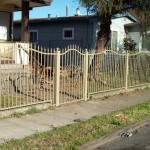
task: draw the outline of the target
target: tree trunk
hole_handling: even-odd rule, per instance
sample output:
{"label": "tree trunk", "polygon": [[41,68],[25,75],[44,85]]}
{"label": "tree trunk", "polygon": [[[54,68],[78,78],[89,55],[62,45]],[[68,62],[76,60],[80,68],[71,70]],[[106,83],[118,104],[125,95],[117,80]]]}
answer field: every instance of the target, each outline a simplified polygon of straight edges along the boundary
{"label": "tree trunk", "polygon": [[99,53],[105,50],[105,48],[110,38],[109,37],[111,32],[110,28],[111,22],[111,15],[107,14],[106,14],[102,16],[101,24],[100,25],[100,29],[98,33],[98,35],[96,47],[96,52],[94,56],[94,60],[93,58],[92,64],[90,68],[90,74],[96,79],[97,76],[99,76],[99,74],[102,68],[103,56],[102,54],[98,54],[97,56],[97,53]]}
{"label": "tree trunk", "polygon": [[111,31],[110,27],[111,25],[111,17],[108,13],[107,15],[103,15],[102,18],[102,20],[100,26],[100,31],[98,32],[98,36],[96,48],[96,53],[103,52],[101,51],[105,50],[106,45],[109,40],[109,38]]}

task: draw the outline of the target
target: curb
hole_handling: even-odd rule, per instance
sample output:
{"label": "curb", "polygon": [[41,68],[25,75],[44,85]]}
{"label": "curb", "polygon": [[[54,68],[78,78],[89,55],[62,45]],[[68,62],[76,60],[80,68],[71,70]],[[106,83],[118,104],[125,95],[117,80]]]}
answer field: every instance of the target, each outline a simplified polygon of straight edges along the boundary
{"label": "curb", "polygon": [[122,133],[123,133],[127,132],[132,133],[139,129],[140,128],[149,124],[150,124],[150,118],[149,118],[147,119],[146,119],[132,125],[127,126],[113,133],[100,138],[89,142],[84,144],[79,147],[78,146],[78,150],[93,150],[102,145],[112,141],[120,137],[121,137]]}

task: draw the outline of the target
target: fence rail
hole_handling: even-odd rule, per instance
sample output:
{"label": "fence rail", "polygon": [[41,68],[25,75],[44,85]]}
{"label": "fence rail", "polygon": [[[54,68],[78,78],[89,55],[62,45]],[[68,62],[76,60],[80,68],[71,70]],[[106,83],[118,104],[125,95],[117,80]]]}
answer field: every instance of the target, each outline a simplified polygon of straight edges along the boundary
{"label": "fence rail", "polygon": [[20,43],[15,43],[13,47],[15,47],[14,51],[14,63],[4,63],[7,61],[1,59],[0,64],[0,110],[8,109],[30,105],[42,103],[50,103],[51,105],[58,106],[62,104],[84,100],[88,99],[90,94],[100,93],[103,92],[121,89],[126,89],[138,86],[150,84],[150,52],[145,51],[134,54],[127,53],[121,54],[115,52],[110,50],[106,50],[102,52],[98,53],[94,53],[91,51],[84,50],[74,45],[70,46],[65,49],[46,49],[31,45]]}

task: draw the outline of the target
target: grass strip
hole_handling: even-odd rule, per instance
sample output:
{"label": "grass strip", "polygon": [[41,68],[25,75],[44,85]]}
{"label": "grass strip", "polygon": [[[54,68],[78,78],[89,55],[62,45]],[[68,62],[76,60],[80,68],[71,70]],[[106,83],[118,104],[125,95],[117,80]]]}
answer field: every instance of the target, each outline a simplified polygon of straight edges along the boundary
{"label": "grass strip", "polygon": [[[40,133],[36,134],[33,135],[20,140],[12,140],[4,144],[0,145],[0,149],[3,150],[11,149],[16,150],[29,150],[33,149],[40,150],[52,150],[50,149],[57,150],[76,150],[78,146],[95,139],[114,132],[119,129],[124,127],[124,126],[132,124],[142,120],[150,117],[150,102],[142,104],[141,104],[125,109],[121,110],[108,114],[100,116],[96,116],[90,119],[89,120],[76,122],[73,124],[62,127],[54,128],[54,129],[47,132]],[[119,114],[123,114],[125,118],[119,118],[115,116]]]}

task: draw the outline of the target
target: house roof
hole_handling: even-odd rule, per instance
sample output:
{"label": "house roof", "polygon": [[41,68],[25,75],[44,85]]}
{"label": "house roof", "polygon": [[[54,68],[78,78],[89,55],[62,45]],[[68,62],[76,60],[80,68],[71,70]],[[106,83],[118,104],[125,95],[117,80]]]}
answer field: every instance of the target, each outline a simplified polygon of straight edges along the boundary
{"label": "house roof", "polygon": [[[76,20],[74,21],[79,20],[77,21],[81,20],[79,21],[84,20],[95,19],[99,19],[100,21],[100,17],[98,17],[95,15],[88,15],[90,16],[84,15],[74,15],[76,16],[71,16],[57,17],[58,16],[50,18],[49,17],[45,18],[33,18],[31,19],[30,17],[30,23],[36,23],[41,22],[39,23],[44,22],[50,22],[65,21],[71,21]],[[135,22],[139,21],[133,16],[129,13],[130,14],[126,13],[124,14],[119,14],[112,16],[112,19],[114,19],[122,17],[126,17]],[[16,23],[14,24],[19,23],[21,22],[21,20],[17,20],[13,22]]]}
{"label": "house roof", "polygon": [[[1,7],[0,5],[1,8],[4,7],[14,6],[14,10],[19,10],[22,6],[22,0],[1,0],[0,4],[1,2]],[[45,5],[49,5],[52,1],[53,0],[29,0],[30,6],[30,8],[35,7],[37,7]]]}
{"label": "house roof", "polygon": [[[68,21],[79,20],[86,20],[90,18],[98,18],[94,15],[89,16],[83,15],[81,16],[76,16],[62,17],[57,17],[57,16],[52,18],[46,17],[48,18],[34,18],[30,19],[30,23],[45,22],[51,22],[62,21],[66,21],[70,20]],[[22,21],[20,20],[17,20],[13,22],[17,23],[20,23]]]}
{"label": "house roof", "polygon": [[140,22],[140,19],[136,17],[136,16],[129,12],[124,12],[126,13],[119,13],[112,16],[112,18],[115,18],[126,17],[133,21],[134,22]]}
{"label": "house roof", "polygon": [[32,2],[39,3],[48,4],[52,1],[50,0],[29,0]]}
{"label": "house roof", "polygon": [[140,26],[141,26],[141,23],[139,22],[132,22],[134,23],[130,23],[123,25],[126,27],[127,27]]}

